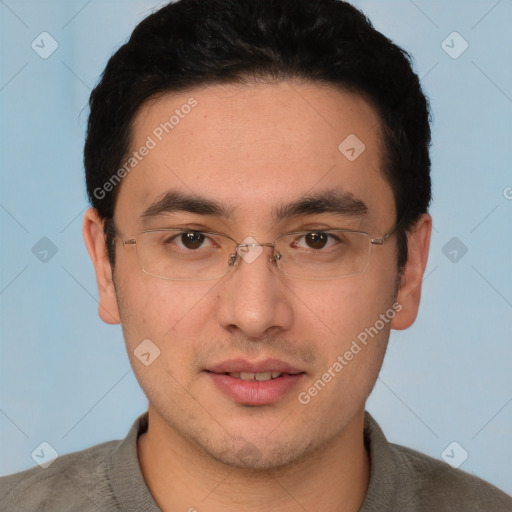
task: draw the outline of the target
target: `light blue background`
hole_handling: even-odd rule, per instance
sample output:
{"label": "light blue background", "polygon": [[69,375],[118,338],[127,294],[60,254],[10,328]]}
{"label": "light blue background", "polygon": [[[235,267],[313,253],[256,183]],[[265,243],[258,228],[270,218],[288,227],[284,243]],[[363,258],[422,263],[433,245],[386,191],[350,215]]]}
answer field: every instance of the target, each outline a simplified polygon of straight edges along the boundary
{"label": "light blue background", "polygon": [[[7,0],[0,2],[1,65],[0,70],[0,214],[1,236],[0,296],[1,318],[0,401],[0,475],[32,467],[31,453],[41,441],[47,441],[61,454],[125,435],[135,416],[144,411],[147,403],[130,369],[120,328],[103,324],[97,316],[95,277],[81,235],[81,216],[87,205],[83,175],[82,156],[87,98],[109,56],[127,39],[135,25],[157,6],[153,0],[107,1],[41,1]],[[470,455],[460,468],[478,475],[512,494],[512,267],[512,201],[505,197],[512,186],[512,73],[510,63],[512,52],[512,1],[367,0],[356,3],[369,15],[375,26],[415,56],[415,67],[430,98],[433,112],[433,206],[434,230],[420,313],[416,324],[405,332],[393,332],[384,366],[368,405],[390,440],[438,457],[449,443],[456,440]],[[58,49],[45,61],[30,47],[33,40],[45,30],[58,42]],[[468,50],[455,60],[441,48],[441,42],[455,30],[470,44]],[[444,245],[455,235],[468,247],[468,253],[455,264],[441,252]],[[57,254],[44,264],[30,250],[43,237],[48,237],[58,248]]]}

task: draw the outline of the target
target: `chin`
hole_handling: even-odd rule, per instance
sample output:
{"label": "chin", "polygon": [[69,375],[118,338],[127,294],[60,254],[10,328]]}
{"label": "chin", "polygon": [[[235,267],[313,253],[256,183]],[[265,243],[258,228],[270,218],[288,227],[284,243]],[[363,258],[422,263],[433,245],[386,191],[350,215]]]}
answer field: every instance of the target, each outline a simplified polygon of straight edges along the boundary
{"label": "chin", "polygon": [[293,439],[289,436],[287,440],[280,439],[271,442],[265,437],[251,440],[250,436],[220,440],[215,444],[211,438],[207,440],[197,438],[195,442],[207,457],[227,466],[239,469],[245,469],[252,472],[265,472],[290,468],[315,451],[316,446],[312,446],[312,443],[303,438]]}

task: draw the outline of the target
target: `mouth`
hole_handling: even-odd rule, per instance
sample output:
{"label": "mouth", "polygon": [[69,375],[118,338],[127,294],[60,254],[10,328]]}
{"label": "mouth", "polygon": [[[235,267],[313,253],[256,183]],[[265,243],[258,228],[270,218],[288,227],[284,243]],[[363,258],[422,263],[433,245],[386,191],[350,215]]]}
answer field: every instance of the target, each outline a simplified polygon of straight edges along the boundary
{"label": "mouth", "polygon": [[282,361],[269,359],[256,363],[238,359],[225,362],[205,370],[206,374],[222,393],[236,402],[245,405],[267,405],[278,401],[288,395],[306,375],[306,373]]}
{"label": "mouth", "polygon": [[225,373],[225,374],[237,379],[248,381],[253,381],[255,380],[261,382],[272,380],[283,376],[284,375],[291,375],[286,373],[277,371],[269,371],[265,372],[260,372],[256,373],[248,372],[239,372]]}
{"label": "mouth", "polygon": [[256,380],[268,380],[272,378],[276,378],[281,374],[295,375],[294,374],[304,373],[302,370],[284,361],[273,358],[269,358],[259,361],[251,361],[241,358],[234,358],[208,367],[205,370],[212,373],[223,374],[228,374],[236,378],[241,378],[245,380],[250,380],[254,378],[253,375],[259,378]]}

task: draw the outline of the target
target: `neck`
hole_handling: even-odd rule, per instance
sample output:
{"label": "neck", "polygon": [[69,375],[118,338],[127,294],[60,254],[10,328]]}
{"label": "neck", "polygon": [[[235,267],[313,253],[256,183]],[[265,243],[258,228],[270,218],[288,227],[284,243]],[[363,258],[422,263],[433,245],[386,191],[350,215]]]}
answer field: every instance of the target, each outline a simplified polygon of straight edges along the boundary
{"label": "neck", "polygon": [[150,405],[148,431],[138,438],[138,457],[145,480],[156,502],[164,512],[175,510],[191,511],[226,512],[243,510],[259,512],[263,510],[286,512],[309,510],[356,512],[361,508],[368,487],[370,470],[370,460],[364,444],[363,430],[364,422],[363,408],[334,439],[292,466],[263,471],[235,468],[216,461],[171,429]]}

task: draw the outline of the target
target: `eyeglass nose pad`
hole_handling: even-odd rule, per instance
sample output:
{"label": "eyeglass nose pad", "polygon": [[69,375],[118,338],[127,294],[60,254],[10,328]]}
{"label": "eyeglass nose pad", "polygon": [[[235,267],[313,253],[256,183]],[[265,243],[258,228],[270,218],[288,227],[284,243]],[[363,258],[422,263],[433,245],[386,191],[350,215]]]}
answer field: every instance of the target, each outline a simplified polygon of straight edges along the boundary
{"label": "eyeglass nose pad", "polygon": [[277,263],[281,258],[282,260],[282,255],[280,253],[276,253],[268,260],[277,264]]}

